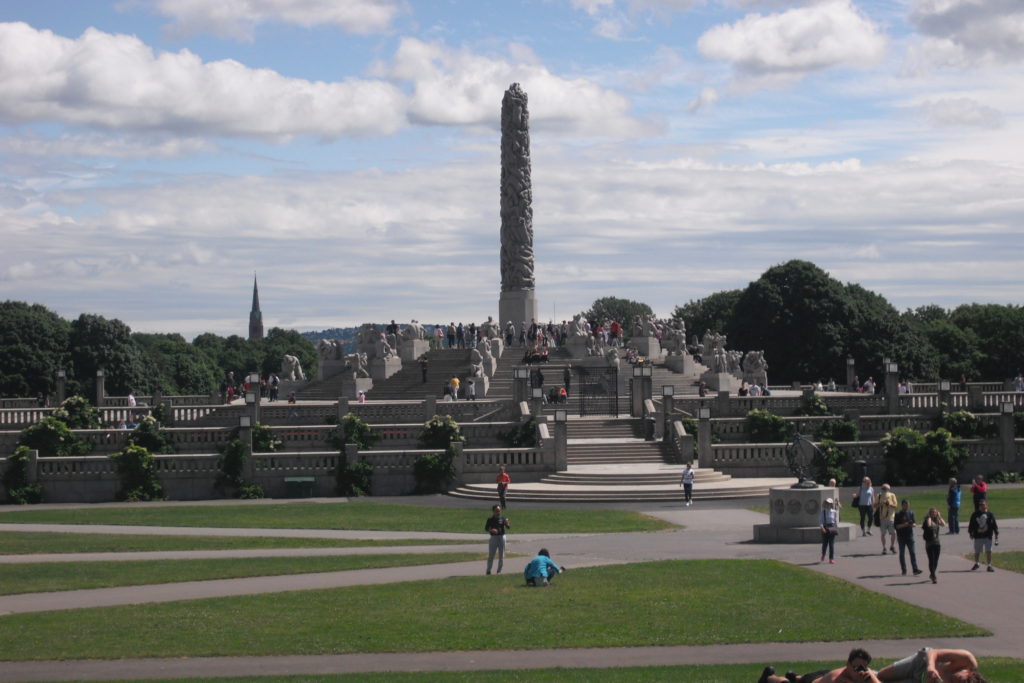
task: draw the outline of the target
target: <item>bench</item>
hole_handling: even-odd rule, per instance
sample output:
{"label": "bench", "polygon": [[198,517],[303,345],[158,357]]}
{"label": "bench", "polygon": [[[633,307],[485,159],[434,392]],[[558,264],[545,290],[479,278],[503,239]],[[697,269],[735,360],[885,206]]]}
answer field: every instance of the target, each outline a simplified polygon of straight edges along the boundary
{"label": "bench", "polygon": [[295,476],[284,478],[286,490],[286,497],[291,498],[312,498],[314,495],[315,477],[309,476]]}

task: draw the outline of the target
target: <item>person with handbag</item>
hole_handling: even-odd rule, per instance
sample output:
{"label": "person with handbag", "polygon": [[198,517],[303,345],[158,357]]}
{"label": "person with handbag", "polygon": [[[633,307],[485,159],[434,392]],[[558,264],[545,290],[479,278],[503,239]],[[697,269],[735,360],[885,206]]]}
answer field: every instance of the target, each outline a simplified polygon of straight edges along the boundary
{"label": "person with handbag", "polygon": [[945,523],[936,507],[931,507],[928,511],[927,515],[922,524],[923,536],[927,556],[928,560],[929,576],[933,584],[937,582],[937,569],[938,561],[941,550],[941,540],[940,527],[945,526]]}
{"label": "person with handbag", "polygon": [[821,562],[825,562],[826,550],[828,555],[828,560],[831,565],[835,563],[834,557],[835,539],[838,533],[838,514],[834,507],[834,502],[832,498],[828,498],[824,501],[820,517],[820,528],[822,536]]}

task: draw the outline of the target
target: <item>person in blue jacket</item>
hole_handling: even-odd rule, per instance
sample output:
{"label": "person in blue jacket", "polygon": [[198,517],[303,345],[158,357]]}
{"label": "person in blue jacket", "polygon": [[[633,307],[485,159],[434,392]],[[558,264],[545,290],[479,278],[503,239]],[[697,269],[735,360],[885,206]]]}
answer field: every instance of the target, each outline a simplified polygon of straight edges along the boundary
{"label": "person in blue jacket", "polygon": [[556,563],[551,560],[549,552],[546,548],[542,548],[536,557],[529,562],[524,571],[524,577],[528,586],[549,586],[555,575],[567,570],[563,567],[559,567]]}
{"label": "person in blue jacket", "polygon": [[949,487],[947,495],[948,516],[947,514],[948,534],[959,534],[959,511],[961,500],[961,493],[960,486],[956,478],[949,479]]}

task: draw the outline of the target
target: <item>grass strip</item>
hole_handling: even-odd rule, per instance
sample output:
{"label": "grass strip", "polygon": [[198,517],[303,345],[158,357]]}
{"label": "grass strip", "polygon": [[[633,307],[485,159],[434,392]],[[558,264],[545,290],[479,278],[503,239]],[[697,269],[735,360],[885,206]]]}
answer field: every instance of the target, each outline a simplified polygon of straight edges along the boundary
{"label": "grass strip", "polygon": [[[552,589],[527,589],[518,575],[471,577],[95,609],[0,616],[0,660],[255,655],[472,650],[496,647],[496,613],[500,612],[500,647],[515,649],[808,641],[861,639],[865,633],[899,633],[903,638],[989,635],[983,629],[816,572],[770,560],[699,560],[654,562],[578,569],[558,578]],[[807,610],[807,596],[828,596],[829,610]]]}
{"label": "grass strip", "polygon": [[[190,679],[196,683],[226,683],[230,681],[256,681],[260,683],[293,683],[300,681],[311,683],[400,683],[408,681],[428,683],[524,682],[581,683],[677,683],[682,680],[691,683],[750,683],[758,679],[763,668],[763,664],[719,664],[711,665],[600,668],[561,668],[477,671],[399,672],[313,676],[261,677],[202,679]],[[991,681],[1016,682],[1024,681],[1024,660],[1007,658],[982,658],[979,663],[981,672]],[[837,658],[831,661],[772,662],[779,674],[792,670],[801,674],[828,668],[838,668],[845,659],[845,653],[836,652]],[[880,668],[892,661],[877,658],[872,663]]]}
{"label": "grass strip", "polygon": [[[990,488],[988,494],[989,507],[998,520],[1018,518],[1024,517],[1024,487]],[[918,520],[922,520],[930,507],[937,507],[945,520],[948,510],[946,503],[947,486],[943,485],[934,489],[904,493],[900,487],[894,487],[894,492],[899,500],[907,498]],[[844,508],[841,513],[841,520],[859,524],[859,513],[850,507],[852,496],[856,489],[850,486],[841,487],[840,494]],[[970,491],[970,482],[961,485],[962,496],[959,515],[961,525],[965,530],[974,508]],[[883,482],[875,482],[876,494]]]}
{"label": "grass strip", "polygon": [[310,538],[205,536],[90,534],[51,532],[0,532],[0,555],[12,555],[54,553],[138,552],[155,551],[258,549],[383,547],[429,545],[453,545],[463,541],[424,539],[369,540]]}
{"label": "grass strip", "polygon": [[349,570],[473,561],[486,559],[486,553],[430,553],[428,554],[366,555],[327,557],[292,557],[185,560],[127,561],[71,563],[39,563],[0,565],[0,595],[169,583],[188,581],[340,571]]}
{"label": "grass strip", "polygon": [[[0,512],[0,523],[21,523],[99,524],[190,527],[343,529],[483,533],[484,520],[490,515],[490,503],[482,502],[479,508],[449,508],[360,501],[353,502],[182,506],[136,506],[39,510],[29,508]],[[598,533],[656,531],[677,527],[669,523],[640,513],[622,510],[557,510],[531,509],[508,512],[514,533]]]}

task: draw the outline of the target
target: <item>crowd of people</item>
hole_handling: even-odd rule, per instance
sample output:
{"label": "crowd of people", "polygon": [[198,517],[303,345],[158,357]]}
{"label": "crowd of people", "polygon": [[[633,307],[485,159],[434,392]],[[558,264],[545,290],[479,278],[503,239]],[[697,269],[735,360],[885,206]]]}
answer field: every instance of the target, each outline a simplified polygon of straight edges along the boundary
{"label": "crowd of people", "polygon": [[280,379],[277,373],[270,373],[264,376],[253,374],[238,381],[233,371],[228,371],[222,380],[219,387],[222,403],[230,403],[239,397],[244,396],[246,392],[253,390],[254,385],[259,389],[261,400],[266,400],[271,402],[279,400]]}

